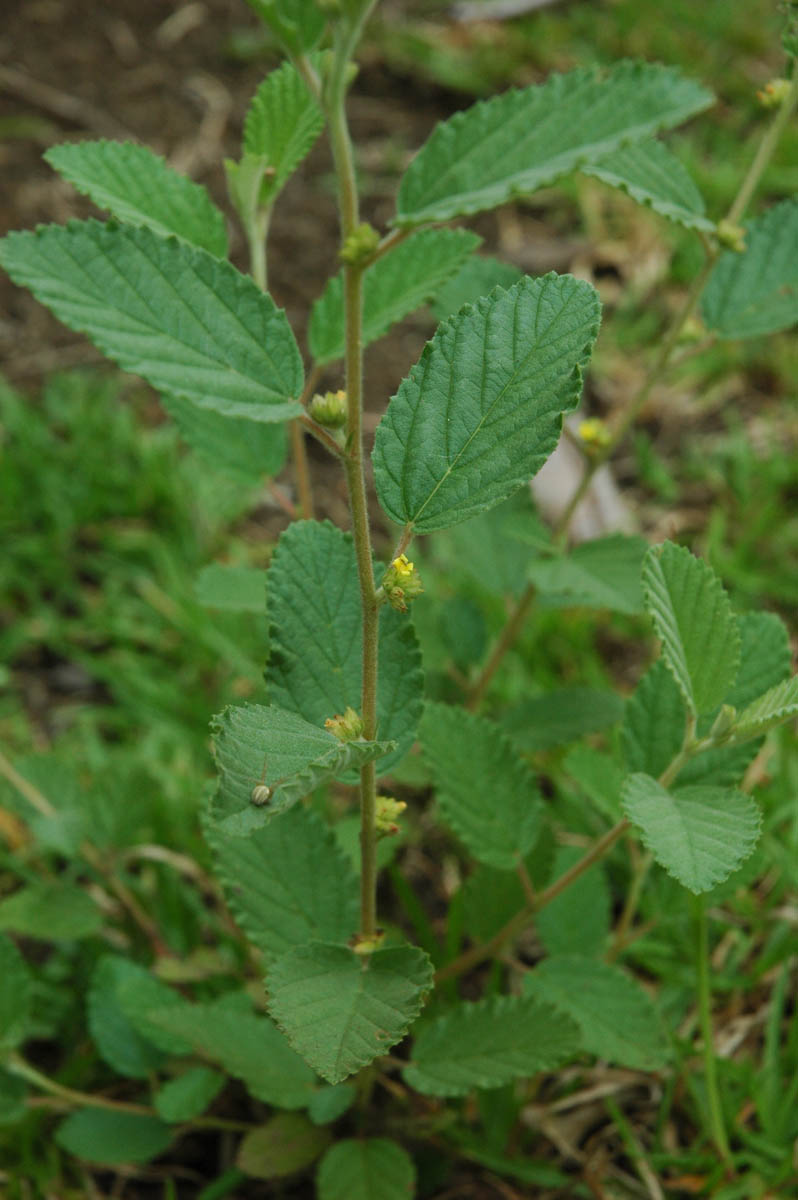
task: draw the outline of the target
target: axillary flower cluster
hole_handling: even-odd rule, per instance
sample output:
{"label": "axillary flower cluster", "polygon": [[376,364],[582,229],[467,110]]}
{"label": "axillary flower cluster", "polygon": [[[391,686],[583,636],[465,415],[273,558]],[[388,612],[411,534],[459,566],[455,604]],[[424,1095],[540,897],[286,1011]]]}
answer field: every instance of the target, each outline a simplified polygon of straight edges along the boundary
{"label": "axillary flower cluster", "polygon": [[385,599],[395,609],[401,612],[407,611],[408,603],[424,591],[420,576],[413,563],[407,559],[406,555],[402,554],[393,560],[384,575],[381,582]]}

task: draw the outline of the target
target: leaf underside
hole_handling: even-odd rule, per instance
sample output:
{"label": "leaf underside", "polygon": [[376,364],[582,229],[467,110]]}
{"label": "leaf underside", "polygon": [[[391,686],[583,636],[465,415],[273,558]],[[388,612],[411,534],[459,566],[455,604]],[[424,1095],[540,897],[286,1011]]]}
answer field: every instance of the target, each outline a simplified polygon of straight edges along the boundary
{"label": "leaf underside", "polygon": [[687,227],[710,233],[716,225],[705,216],[703,199],[693,180],[681,162],[661,143],[651,138],[625,146],[581,167],[581,172],[627,193],[634,200],[671,220]]}

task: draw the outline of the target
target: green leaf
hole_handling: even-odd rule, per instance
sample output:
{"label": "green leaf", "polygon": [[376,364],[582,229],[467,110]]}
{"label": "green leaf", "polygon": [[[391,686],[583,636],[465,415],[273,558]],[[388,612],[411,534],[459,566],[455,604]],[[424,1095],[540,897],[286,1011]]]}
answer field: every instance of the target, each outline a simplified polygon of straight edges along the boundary
{"label": "green leaf", "polygon": [[8,930],[21,935],[48,941],[76,939],[94,935],[102,926],[102,914],[87,893],[78,887],[53,880],[33,883],[22,887],[0,902],[0,930]]}
{"label": "green leaf", "polygon": [[[125,982],[136,981],[144,974],[152,988],[180,1000],[177,995],[152,978],[143,968],[119,956],[107,955],[99,959],[92,974],[87,1000],[89,1030],[100,1055],[118,1073],[130,1078],[146,1079],[163,1064],[164,1053],[140,1033],[123,1010],[119,992]],[[152,1001],[152,996],[148,988],[148,1000]]]}
{"label": "green leaf", "polygon": [[524,275],[517,267],[490,256],[471,256],[463,265],[437,292],[430,304],[430,309],[437,321],[443,321],[456,313],[466,304],[473,304],[489,293],[497,286],[508,289],[518,282]]}
{"label": "green leaf", "polygon": [[161,394],[161,403],[175,422],[183,439],[203,458],[219,470],[248,482],[256,482],[279,473],[285,461],[287,450],[287,431],[285,425],[272,422],[267,423],[225,415],[180,396]]}
{"label": "green leaf", "polygon": [[318,1200],[411,1200],[415,1193],[415,1168],[408,1154],[396,1143],[387,1139],[348,1139],[338,1142],[327,1151],[319,1166],[316,1183]]}
{"label": "green leaf", "polygon": [[206,189],[168,166],[165,160],[146,147],[137,144],[100,140],[54,146],[45,152],[44,158],[80,192],[88,196],[98,208],[105,209],[121,222],[145,226],[162,237],[175,235],[219,258],[226,258],[228,249],[224,216],[211,200]]}
{"label": "green leaf", "polygon": [[[23,1119],[29,1111],[27,1102],[28,1096],[28,1087],[25,1080],[7,1071],[0,1068],[0,1127],[15,1124]],[[2,1031],[2,1024],[0,1024],[0,1031]]]}
{"label": "green leaf", "polygon": [[601,731],[614,725],[619,721],[623,712],[623,701],[614,692],[584,687],[569,687],[546,692],[523,701],[509,709],[502,719],[502,725],[519,751],[526,753],[535,753],[571,742],[589,733]]}
{"label": "green leaf", "polygon": [[[582,874],[537,914],[535,920],[537,933],[544,947],[550,955],[602,956],[610,929],[611,900],[606,874],[601,864],[595,864]],[[583,856],[584,850],[571,846],[559,846],[555,853],[552,878],[555,882]]]}
{"label": "green leaf", "polygon": [[270,172],[263,182],[258,203],[264,206],[272,204],[288,179],[311,149],[324,127],[324,115],[294,66],[286,61],[282,66],[268,74],[257,90],[248,109],[244,125],[243,148],[246,153],[264,160]]}
{"label": "green leaf", "polygon": [[666,542],[650,549],[643,565],[643,588],[646,606],[662,644],[662,655],[677,683],[691,714],[709,713],[722,702],[737,676],[740,658],[740,633],[728,597],[720,581],[708,564],[693,556],[686,548]]}
{"label": "green leaf", "polygon": [[507,292],[499,288],[440,327],[419,361],[399,387],[377,429],[373,459],[378,496],[387,515],[397,523],[414,525],[416,532],[427,532],[463,521],[503,500],[535,474],[559,441],[563,413],[575,407],[581,394],[582,378],[599,325],[600,306],[593,286],[570,277],[551,274],[537,279],[525,278]]}
{"label": "green leaf", "polygon": [[[215,753],[219,784],[212,810],[213,818],[219,820],[222,832],[239,836],[248,835],[269,822],[274,816],[284,812],[324,783],[394,750],[393,742],[341,741],[325,730],[309,723],[294,713],[273,706],[247,705],[227,709],[214,719]],[[273,794],[267,806],[256,806],[251,803],[251,791],[260,781],[273,788]]]}
{"label": "green leaf", "polygon": [[553,75],[542,85],[511,91],[479,103],[438,125],[409,167],[400,184],[396,220],[399,225],[444,220],[493,208],[520,194],[528,194],[626,144],[678,124],[710,105],[712,98],[709,92],[670,68],[641,62],[621,61],[602,75],[597,67],[581,68],[562,75]]}
{"label": "green leaf", "polygon": [[[478,236],[466,230],[427,230],[412,236],[378,259],[363,275],[363,346],[368,345],[382,336],[394,324],[429,300],[466,261],[480,242]],[[309,345],[316,364],[323,365],[344,355],[344,319],[343,274],[330,279],[321,297],[314,303],[309,330]]]}
{"label": "green leaf", "polygon": [[129,1036],[129,1027],[152,1045],[168,1055],[185,1055],[191,1051],[191,1043],[178,1033],[166,1032],[148,1019],[148,1012],[157,1008],[159,1012],[171,1011],[179,1023],[180,1015],[189,1010],[189,1004],[182,995],[155,977],[146,969],[128,960],[117,958],[115,970],[115,996],[121,1015],[128,1023],[127,1029],[117,1017],[117,1037],[119,1041]]}
{"label": "green leaf", "polygon": [[57,1127],[54,1139],[62,1149],[79,1159],[105,1165],[146,1162],[160,1155],[169,1145],[172,1139],[170,1127],[157,1118],[142,1114],[113,1111],[107,1109],[86,1107],[72,1114]]}
{"label": "green leaf", "polygon": [[[354,548],[351,537],[327,522],[293,522],[279,539],[267,576],[267,602],[270,625],[270,655],[265,677],[274,702],[317,726],[349,706],[361,710],[362,650],[362,616]],[[382,773],[404,756],[414,739],[423,701],[423,680],[419,646],[409,617],[383,604],[379,617],[379,663],[377,709],[379,738],[396,742],[396,750],[384,757],[379,768]]]}
{"label": "green leaf", "polygon": [[195,588],[196,597],[199,603],[207,607],[236,611],[245,611],[263,614],[265,610],[266,582],[266,575],[264,570],[257,568],[230,566],[219,563],[213,563],[203,568],[196,581]]}
{"label": "green leaf", "polygon": [[529,489],[522,489],[505,502],[472,519],[455,526],[434,538],[436,557],[450,574],[462,573],[483,592],[503,596],[520,594],[525,587],[528,552],[525,544],[527,535],[539,533],[544,542],[548,541],[548,534],[541,525],[532,505]]}
{"label": "green leaf", "polygon": [[250,6],[271,29],[281,45],[285,49],[293,56],[312,49],[320,39],[325,28],[327,17],[322,7],[313,0],[247,0]]}
{"label": "green leaf", "polygon": [[668,792],[655,779],[643,774],[633,774],[624,785],[622,803],[627,816],[640,831],[644,843],[667,872],[695,894],[706,891],[729,876],[752,851],[758,839],[760,830],[760,814],[752,799],[738,791],[703,785],[691,786]]}
{"label": "green leaf", "polygon": [[798,198],[793,197],[775,206],[745,226],[745,252],[725,251],[714,268],[702,296],[701,311],[706,325],[721,337],[729,339],[759,336],[789,328],[798,322]]}
{"label": "green leaf", "polygon": [[784,623],[776,614],[765,612],[753,612],[744,614],[738,618],[741,638],[740,664],[735,683],[723,701],[740,710],[789,676],[792,658],[789,635]]}
{"label": "green leaf", "polygon": [[209,821],[205,832],[214,854],[215,872],[222,882],[231,911],[252,942],[271,955],[280,955],[293,946],[320,940],[346,942],[359,927],[358,882],[332,831],[316,813],[298,804],[280,819],[254,831],[248,838],[227,837]]}
{"label": "green leaf", "polygon": [[686,726],[686,711],[678,684],[664,660],[660,658],[641,678],[635,691],[626,703],[621,735],[626,760],[629,770],[659,777],[677,755],[683,743]]}
{"label": "green leaf", "polygon": [[570,1018],[530,998],[514,996],[492,996],[476,1003],[465,1003],[425,1026],[415,1041],[410,1064],[402,1073],[408,1085],[425,1094],[444,1096],[462,1095],[474,1088],[492,1088],[557,1067],[580,1050],[579,1029]]}
{"label": "green leaf", "polygon": [[216,412],[263,422],[280,421],[298,415],[303,376],[301,357],[284,313],[251,281],[229,264],[177,239],[162,239],[148,229],[100,224],[94,220],[13,233],[0,242],[0,261],[14,281],[27,287],[69,327],[86,334],[102,352],[124,369],[140,375],[157,389],[180,395]]}
{"label": "green leaf", "polygon": [[315,1125],[299,1113],[279,1113],[261,1126],[248,1132],[240,1143],[235,1164],[250,1177],[265,1180],[277,1179],[292,1175],[304,1170],[312,1164],[327,1147],[330,1136],[328,1131]]}
{"label": "green leaf", "polygon": [[169,1081],[158,1090],[153,1099],[154,1107],[162,1119],[170,1123],[189,1121],[203,1113],[217,1096],[226,1083],[225,1077],[215,1070],[205,1067],[192,1067],[176,1078]]}
{"label": "green leaf", "polygon": [[620,803],[621,788],[627,773],[614,756],[589,745],[582,743],[572,747],[561,761],[563,772],[573,780],[601,814],[613,823],[621,818]]}
{"label": "green leaf", "polygon": [[536,587],[542,599],[564,606],[586,606],[635,615],[643,612],[643,599],[640,578],[641,567],[648,545],[643,538],[618,533],[576,545],[568,554],[535,558],[529,565],[528,578]]}
{"label": "green leaf", "polygon": [[330,1124],[336,1120],[351,1107],[357,1097],[357,1088],[350,1084],[322,1086],[315,1092],[308,1105],[308,1115],[313,1122],[318,1125]]}
{"label": "green leaf", "polygon": [[268,974],[269,1010],[294,1047],[321,1076],[333,1084],[341,1081],[400,1041],[417,1015],[432,985],[432,968],[428,958],[420,949],[404,946],[380,949],[367,956],[358,955],[344,945],[315,943],[292,949],[273,963]]}
{"label": "green leaf", "polygon": [[[528,900],[517,873],[497,869],[480,864],[470,874],[463,885],[461,898],[464,926],[472,937],[487,941],[521,910],[527,906]],[[555,848],[552,834],[548,826],[544,826],[540,837],[534,848],[526,858],[524,864],[535,888],[540,890],[548,882],[553,865]]]}
{"label": "green leaf", "polygon": [[501,869],[512,870],[535,843],[541,831],[543,809],[536,781],[530,770],[515,752],[509,740],[499,727],[482,717],[443,704],[431,704],[426,707],[419,734],[424,755],[437,786],[437,801],[441,816],[479,861]]}
{"label": "green leaf", "polygon": [[627,193],[631,198],[673,221],[688,227],[708,232],[714,232],[715,223],[706,218],[703,198],[689,173],[675,156],[661,143],[652,139],[646,139],[625,146],[580,167],[581,172]]}
{"label": "green leaf", "polygon": [[582,1045],[586,1051],[613,1064],[649,1071],[660,1069],[667,1059],[667,1046],[654,1004],[638,982],[620,967],[589,957],[559,955],[542,960],[524,979],[524,993],[565,1013],[579,1025]]}
{"label": "green leaf", "polygon": [[32,980],[25,960],[11,939],[4,935],[0,935],[0,1055],[12,1050],[23,1041],[27,1033],[32,1001]]}
{"label": "green leaf", "polygon": [[758,737],[798,714],[798,675],[772,688],[749,705],[738,715],[734,725],[734,737],[737,742]]}
{"label": "green leaf", "polygon": [[252,1013],[249,1003],[231,1003],[229,995],[211,1003],[188,1005],[180,1009],[153,1009],[148,1014],[150,1021],[171,1036],[178,1036],[188,1042],[196,1053],[217,1063],[229,1074],[243,1082],[254,1098],[277,1107],[295,1109],[304,1107],[312,1096],[315,1084],[314,1073],[291,1048],[271,1020]]}

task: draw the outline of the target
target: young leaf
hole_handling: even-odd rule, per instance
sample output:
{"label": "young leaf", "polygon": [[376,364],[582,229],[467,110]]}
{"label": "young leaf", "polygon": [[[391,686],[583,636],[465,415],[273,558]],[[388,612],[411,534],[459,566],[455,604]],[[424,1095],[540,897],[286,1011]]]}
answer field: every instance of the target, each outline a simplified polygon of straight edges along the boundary
{"label": "young leaf", "polygon": [[265,610],[266,580],[265,570],[258,568],[231,566],[213,562],[202,569],[196,581],[195,592],[198,602],[206,607],[223,609],[231,611],[245,611],[263,614]]}
{"label": "young leaf", "polygon": [[533,476],[556,446],[564,413],[576,406],[581,392],[582,378],[599,325],[600,307],[595,289],[587,283],[553,273],[538,279],[525,278],[507,292],[499,288],[440,327],[418,362],[399,387],[377,429],[373,458],[378,497],[388,516],[397,523],[412,525],[418,533],[444,528],[475,515],[501,501]]}
{"label": "young leaf", "polygon": [[643,565],[643,588],[646,606],[662,644],[663,657],[677,684],[691,713],[699,715],[710,712],[722,702],[736,677],[740,659],[740,633],[728,597],[719,580],[708,564],[693,556],[686,548],[666,542],[650,549]]}
{"label": "young leaf", "polygon": [[724,699],[725,703],[732,705],[739,711],[789,676],[792,658],[789,635],[784,622],[775,614],[767,612],[750,612],[738,617],[741,639],[740,665],[733,687]]}
{"label": "young leaf", "polygon": [[622,147],[596,160],[584,164],[579,168],[583,173],[624,191],[637,202],[652,208],[656,212],[687,227],[709,232],[715,231],[715,223],[706,218],[703,199],[691,176],[676,157],[660,142],[653,139],[646,139]]}
{"label": "young leaf", "polygon": [[146,226],[162,237],[175,235],[219,258],[227,257],[227,236],[223,214],[211,201],[206,189],[168,166],[165,160],[143,145],[101,140],[57,145],[45,152],[44,158],[80,192],[88,196],[98,208],[105,209],[121,222]]}
{"label": "young leaf", "polygon": [[786,329],[798,322],[798,198],[793,197],[775,206],[748,224],[745,231],[745,251],[740,253],[730,250],[722,254],[713,270],[702,296],[701,307],[703,319],[710,330],[727,339],[754,337]]}
{"label": "young leaf", "polygon": [[320,39],[325,28],[327,17],[321,5],[317,4],[315,0],[247,0],[250,6],[271,29],[284,49],[294,56],[312,49]]}
{"label": "young leaf", "polygon": [[336,1084],[384,1052],[401,1039],[420,1010],[432,985],[432,967],[424,952],[409,945],[379,949],[367,956],[357,955],[345,945],[314,943],[290,950],[271,965],[268,975],[269,1010],[299,1054],[325,1079]]}
{"label": "young leaf", "polygon": [[535,753],[574,741],[588,733],[597,732],[612,726],[620,720],[623,710],[623,702],[615,692],[583,687],[568,687],[545,692],[522,701],[508,710],[502,718],[502,726],[522,753]]}
{"label": "young leaf", "polygon": [[162,239],[147,228],[105,225],[92,220],[10,234],[0,242],[0,261],[14,281],[29,288],[64,324],[87,335],[102,352],[123,368],[144,377],[154,388],[184,397],[224,415],[266,422],[282,421],[302,412],[296,398],[302,389],[303,369],[299,351],[285,315],[260,288],[230,265],[178,239]]}
{"label": "young leaf", "polygon": [[626,144],[678,124],[712,103],[711,94],[673,69],[641,62],[621,61],[603,75],[594,67],[576,69],[566,74],[550,76],[544,85],[511,91],[479,103],[438,125],[409,167],[400,184],[396,223],[403,226],[429,221],[440,221],[496,207],[517,195],[532,192]]}
{"label": "young leaf", "polygon": [[557,1067],[580,1050],[579,1029],[571,1018],[529,998],[514,996],[492,996],[476,1003],[464,1003],[425,1026],[414,1042],[411,1062],[402,1073],[408,1085],[425,1094],[444,1096],[461,1096],[474,1088],[492,1088]]}
{"label": "young leaf", "polygon": [[[317,726],[349,706],[360,711],[362,668],[362,618],[354,548],[351,537],[327,522],[293,522],[280,538],[267,575],[267,601],[270,624],[270,654],[266,674],[270,695],[276,703]],[[383,604],[379,615],[378,736],[396,742],[396,749],[381,761],[379,771],[386,771],[403,756],[413,742],[423,702],[423,681],[419,646],[409,617]]]}
{"label": "young leaf", "polygon": [[162,393],[161,403],[177,425],[181,435],[191,448],[217,469],[248,482],[259,482],[265,477],[273,477],[282,469],[287,453],[287,433],[285,425],[273,422],[268,423],[224,415],[184,397]]}
{"label": "young leaf", "polygon": [[638,982],[619,967],[594,958],[571,955],[556,955],[543,960],[524,979],[524,994],[565,1012],[580,1027],[582,1047],[588,1052],[611,1063],[640,1070],[657,1070],[663,1066],[667,1057],[667,1046],[654,1004]]}
{"label": "young leaf", "polygon": [[273,203],[277,195],[303,158],[308,154],[324,127],[324,116],[318,104],[294,66],[286,61],[282,66],[268,74],[253,97],[245,118],[243,144],[246,153],[263,159],[271,171],[263,180],[258,203],[265,206]]}
{"label": "young leaf", "polygon": [[25,961],[15,944],[6,935],[0,935],[0,1055],[13,1049],[23,1041],[27,1032],[32,999],[32,980]]}
{"label": "young leaf", "polygon": [[431,704],[426,707],[419,734],[425,758],[429,764],[438,789],[437,798],[441,816],[479,861],[501,869],[512,870],[535,843],[540,833],[543,811],[536,780],[500,728],[484,718],[444,704]]}
{"label": "young leaf", "polygon": [[[227,709],[214,720],[215,752],[219,784],[212,811],[223,833],[244,836],[265,825],[274,816],[285,811],[322,784],[393,750],[393,742],[341,741],[329,732],[275,706],[249,705]],[[274,790],[267,805],[257,806],[251,802],[252,790],[260,781]]]}
{"label": "young leaf", "polygon": [[283,1178],[304,1170],[312,1164],[327,1147],[330,1137],[329,1132],[313,1124],[303,1115],[296,1113],[278,1113],[263,1125],[249,1131],[240,1143],[236,1159],[236,1166],[247,1175],[255,1179],[271,1180]]}
{"label": "young leaf", "polygon": [[116,1072],[127,1077],[145,1079],[160,1067],[164,1057],[163,1052],[137,1030],[122,1008],[119,994],[122,984],[144,973],[153,986],[169,996],[177,995],[154,979],[138,965],[116,955],[105,955],[99,959],[92,974],[87,1000],[89,1030],[100,1055]]}
{"label": "young leaf", "polygon": [[385,1138],[363,1139],[358,1138],[339,1141],[327,1151],[319,1166],[316,1182],[318,1200],[411,1200],[415,1193],[415,1168],[408,1154],[396,1143]]}
{"label": "young leaf", "polygon": [[635,691],[626,703],[621,738],[629,771],[659,777],[677,755],[683,743],[686,727],[686,711],[680,690],[673,675],[663,659],[658,659],[640,680]]}
{"label": "young leaf", "polygon": [[172,1139],[172,1130],[158,1118],[143,1114],[114,1111],[103,1108],[87,1107],[74,1112],[59,1125],[54,1136],[58,1145],[76,1158],[105,1165],[146,1162],[160,1155],[169,1145]]}
{"label": "young leaf", "polygon": [[[363,284],[363,346],[367,345],[381,337],[393,324],[415,310],[437,293],[440,288],[468,259],[481,240],[468,230],[428,230],[414,235],[377,260],[365,273]],[[309,346],[317,364],[323,365],[344,355],[344,325],[343,276],[340,274],[330,279],[321,297],[314,303],[309,330]]]}
{"label": "young leaf", "polygon": [[153,1099],[154,1106],[162,1120],[172,1123],[188,1121],[203,1114],[227,1082],[225,1077],[215,1070],[205,1067],[192,1067],[176,1078],[169,1081],[158,1090]]}
{"label": "young leaf", "polygon": [[753,850],[760,833],[760,814],[752,800],[739,791],[703,785],[691,786],[668,792],[655,779],[643,774],[629,776],[624,786],[622,801],[627,816],[640,831],[643,841],[660,864],[683,885],[696,894],[706,891],[729,876]]}
{"label": "young leaf", "polygon": [[215,870],[224,887],[231,910],[252,942],[271,955],[278,955],[295,946],[316,940],[346,942],[357,929],[359,916],[357,880],[331,829],[316,813],[298,804],[281,818],[253,832],[248,838],[227,837],[209,821],[205,832],[214,854]]}
{"label": "young leaf", "polygon": [[508,289],[518,282],[524,275],[517,267],[492,257],[476,255],[469,258],[457,273],[439,289],[429,306],[434,317],[440,322],[457,313],[465,304],[473,304],[488,294],[497,286]]}
{"label": "young leaf", "polygon": [[72,940],[90,936],[98,931],[102,924],[102,914],[88,894],[79,887],[54,880],[43,880],[23,886],[0,902],[0,929],[43,940]]}
{"label": "young leaf", "polygon": [[227,1073],[244,1082],[252,1096],[268,1104],[287,1109],[302,1108],[310,1101],[315,1085],[314,1073],[291,1048],[273,1022],[251,1012],[250,1004],[231,1004],[229,996],[217,1001],[204,1004],[186,1005],[178,1011],[173,1009],[151,1009],[148,1015],[149,1020],[167,1034],[178,1035],[189,1043],[196,1053],[218,1063]]}
{"label": "young leaf", "polygon": [[578,544],[567,554],[535,558],[529,565],[528,577],[535,585],[543,600],[564,606],[586,606],[635,615],[644,611],[640,577],[641,567],[648,545],[643,538],[618,533]]}
{"label": "young leaf", "polygon": [[761,736],[786,720],[798,715],[798,675],[772,688],[749,705],[739,714],[734,726],[734,735],[736,742]]}

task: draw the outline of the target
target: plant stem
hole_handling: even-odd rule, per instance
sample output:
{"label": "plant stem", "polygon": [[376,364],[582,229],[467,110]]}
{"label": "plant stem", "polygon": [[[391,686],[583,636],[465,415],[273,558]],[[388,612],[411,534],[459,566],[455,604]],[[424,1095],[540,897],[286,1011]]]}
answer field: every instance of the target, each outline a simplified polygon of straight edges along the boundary
{"label": "plant stem", "polygon": [[266,245],[271,211],[267,208],[258,210],[254,216],[251,224],[247,230],[250,254],[250,269],[253,279],[261,290],[267,291],[267,268]]}
{"label": "plant stem", "polygon": [[512,610],[498,640],[485,665],[469,691],[465,707],[472,711],[477,710],[493,677],[507,652],[514,643],[524,625],[535,595],[535,586],[529,583]]}
{"label": "plant stem", "polygon": [[290,422],[293,456],[298,498],[302,517],[306,519],[313,519],[314,513],[313,494],[303,427],[299,419],[295,419]]}
{"label": "plant stem", "polygon": [[[362,311],[363,263],[347,263],[344,267],[345,350],[345,373],[347,400],[347,441],[343,461],[349,497],[363,621],[361,713],[364,739],[375,739],[377,727],[378,614],[365,481],[362,431],[363,381],[362,352]],[[360,223],[353,150],[345,112],[346,78],[350,53],[366,11],[355,26],[342,28],[335,51],[327,95],[329,127],[337,181],[342,244]],[[376,769],[372,761],[360,771],[361,847],[361,937],[367,941],[375,938],[377,931],[376,908]]]}
{"label": "plant stem", "polygon": [[699,1019],[703,1042],[703,1052],[711,1134],[717,1150],[727,1167],[733,1167],[725,1129],[718,1087],[712,1023],[708,928],[704,896],[694,896],[694,909],[697,936],[696,943]]}
{"label": "plant stem", "polygon": [[773,118],[760,143],[754,158],[727,215],[727,220],[737,224],[744,214],[764,172],[770,161],[787,124],[798,106],[798,69],[793,72],[790,91],[783,102],[776,111]]}

